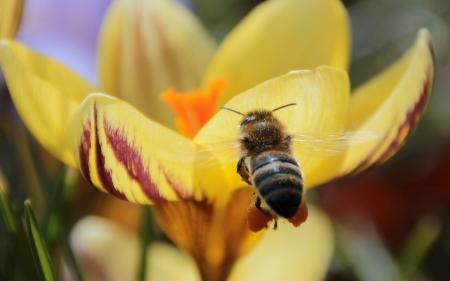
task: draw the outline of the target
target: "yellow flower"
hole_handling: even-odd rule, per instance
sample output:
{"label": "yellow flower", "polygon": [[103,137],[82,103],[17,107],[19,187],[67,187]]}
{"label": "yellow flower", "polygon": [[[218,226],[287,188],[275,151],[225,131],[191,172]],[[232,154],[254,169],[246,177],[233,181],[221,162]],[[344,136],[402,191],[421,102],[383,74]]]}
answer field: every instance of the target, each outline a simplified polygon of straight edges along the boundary
{"label": "yellow flower", "polygon": [[[333,246],[333,239],[331,225],[327,218],[317,210],[313,209],[309,219],[302,227],[292,231],[288,225],[281,225],[279,230],[267,234],[250,253],[238,261],[228,280],[232,281],[273,280],[284,280],[288,281],[301,280],[322,280],[326,273],[327,266],[332,254]],[[79,221],[72,230],[70,241],[87,280],[103,280],[116,281],[123,280],[135,280],[137,275],[139,252],[139,241],[135,234],[126,231],[108,220],[97,217],[86,217]],[[147,280],[158,281],[197,281],[201,280],[194,262],[187,255],[173,247],[161,242],[154,242],[149,248],[147,256]]]}
{"label": "yellow flower", "polygon": [[[385,161],[398,150],[418,121],[430,94],[433,75],[433,61],[428,30],[420,31],[415,44],[397,62],[350,94],[349,80],[346,72],[350,46],[348,18],[341,2],[334,0],[269,0],[256,8],[229,34],[207,65],[213,50],[211,42],[191,14],[169,1],[117,0],[105,20],[99,51],[101,85],[97,89],[60,64],[37,54],[16,42],[4,40],[0,43],[0,60],[15,105],[26,125],[43,146],[68,165],[79,168],[87,180],[101,190],[130,201],[142,204],[153,204],[158,222],[175,243],[190,253],[196,262],[203,280],[225,280],[237,259],[250,250],[262,233],[252,234],[247,227],[247,207],[253,204],[252,192],[236,173],[236,161],[231,162],[218,151],[211,149],[219,142],[237,141],[239,117],[221,110],[211,117],[206,115],[216,112],[214,103],[226,102],[225,106],[244,113],[257,109],[270,109],[294,102],[297,106],[276,113],[277,118],[286,126],[290,133],[324,138],[345,134],[350,145],[331,156],[316,145],[301,143],[295,146],[294,155],[299,160],[305,179],[305,188],[311,188],[334,178],[357,172]],[[181,96],[172,88],[162,98],[175,109],[177,127],[194,138],[187,138],[166,127],[173,118],[160,103],[159,93],[170,86],[193,91],[191,96]],[[357,143],[361,132],[369,132],[380,137]],[[123,100],[103,94],[90,94],[97,91],[111,93]],[[203,90],[192,90],[201,82]],[[310,70],[287,71],[316,67],[326,65]],[[229,86],[225,89],[220,81],[224,81]]]}
{"label": "yellow flower", "polygon": [[21,18],[23,8],[24,0],[0,0],[0,38],[10,38],[14,37],[18,29]]}

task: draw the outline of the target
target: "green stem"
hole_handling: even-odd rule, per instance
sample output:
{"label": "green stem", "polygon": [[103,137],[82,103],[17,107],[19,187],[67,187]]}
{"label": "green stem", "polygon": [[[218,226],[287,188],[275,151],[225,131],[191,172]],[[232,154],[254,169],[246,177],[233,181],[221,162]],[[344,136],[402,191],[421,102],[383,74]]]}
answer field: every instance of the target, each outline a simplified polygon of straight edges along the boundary
{"label": "green stem", "polygon": [[427,217],[422,219],[418,224],[415,230],[411,235],[406,244],[403,250],[399,259],[400,267],[405,280],[413,280],[414,275],[416,274],[420,265],[423,260],[436,239],[440,233],[441,227],[440,223],[436,219]]}
{"label": "green stem", "polygon": [[69,227],[63,218],[65,213],[64,207],[70,205],[70,204],[65,197],[66,193],[72,189],[74,183],[70,168],[64,167],[61,171],[56,181],[52,183],[49,192],[50,199],[48,200],[48,204],[42,225],[47,241],[60,242],[65,257],[74,275],[75,280],[79,281],[83,281],[84,279],[83,275],[69,242],[68,234],[66,230]]}
{"label": "green stem", "polygon": [[153,232],[153,221],[151,211],[149,207],[144,207],[144,214],[142,215],[141,232],[141,246],[140,259],[138,273],[138,281],[145,281],[147,274],[147,250],[150,243]]}

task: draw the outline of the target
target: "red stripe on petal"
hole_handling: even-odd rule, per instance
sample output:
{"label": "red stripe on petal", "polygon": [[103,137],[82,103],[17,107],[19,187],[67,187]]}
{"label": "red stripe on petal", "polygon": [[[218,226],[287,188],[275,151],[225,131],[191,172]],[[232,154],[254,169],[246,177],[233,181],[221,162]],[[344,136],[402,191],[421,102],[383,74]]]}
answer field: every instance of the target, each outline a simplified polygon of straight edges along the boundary
{"label": "red stripe on petal", "polygon": [[397,149],[401,146],[406,139],[410,135],[417,124],[424,110],[431,92],[431,75],[428,75],[427,81],[425,81],[423,89],[419,99],[416,103],[411,110],[408,111],[406,118],[403,123],[398,130],[397,136],[391,143],[384,153],[379,157],[378,161],[381,163],[385,161],[394,154]]}
{"label": "red stripe on petal", "polygon": [[353,175],[357,174],[362,171],[367,169],[373,165],[372,160],[377,151],[378,151],[387,138],[389,136],[385,135],[372,151],[350,172],[347,174],[352,175]]}
{"label": "red stripe on petal", "polygon": [[378,158],[374,158],[374,156],[379,150],[381,146],[387,138],[387,134],[379,143],[368,155],[364,160],[359,163],[356,167],[350,174],[356,174],[363,170],[370,168],[372,166],[383,163],[391,157],[399,148],[410,135],[417,124],[424,110],[431,92],[432,80],[432,76],[433,75],[429,74],[424,84],[424,86],[418,100],[414,105],[407,113],[405,119],[398,129],[397,134],[382,154]]}
{"label": "red stripe on petal", "polygon": [[89,157],[91,146],[90,135],[91,137],[91,126],[90,122],[87,122],[83,127],[83,132],[81,138],[81,142],[79,148],[80,169],[84,177],[92,184],[91,178],[90,176],[89,161]]}
{"label": "red stripe on petal", "polygon": [[150,175],[143,164],[140,153],[138,150],[130,145],[127,140],[126,135],[123,131],[112,127],[105,118],[103,121],[106,138],[111,147],[116,158],[124,167],[127,171],[128,175],[140,185],[144,193],[154,202],[158,202],[167,201],[160,194],[156,185],[150,176]]}
{"label": "red stripe on petal", "polygon": [[105,163],[105,159],[99,139],[99,135],[97,121],[97,110],[94,104],[94,124],[96,124],[96,139],[95,143],[96,147],[96,157],[97,169],[99,177],[103,187],[111,194],[121,199],[126,200],[126,196],[115,187],[111,175],[111,171],[106,170]]}

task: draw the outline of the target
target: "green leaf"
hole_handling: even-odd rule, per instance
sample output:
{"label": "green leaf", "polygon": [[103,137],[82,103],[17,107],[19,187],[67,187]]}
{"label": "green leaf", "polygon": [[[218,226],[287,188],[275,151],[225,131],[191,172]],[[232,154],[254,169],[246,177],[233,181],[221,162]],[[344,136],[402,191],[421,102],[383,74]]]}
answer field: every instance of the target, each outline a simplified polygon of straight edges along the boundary
{"label": "green leaf", "polygon": [[17,233],[17,223],[12,210],[11,207],[8,196],[5,191],[3,186],[0,185],[0,209],[1,215],[7,230],[10,234],[14,234]]}
{"label": "green leaf", "polygon": [[24,204],[25,209],[23,218],[29,244],[38,270],[41,274],[40,279],[44,281],[56,281],[56,279],[51,260],[49,255],[47,246],[38,227],[37,222],[32,209],[31,205],[31,201],[27,199]]}

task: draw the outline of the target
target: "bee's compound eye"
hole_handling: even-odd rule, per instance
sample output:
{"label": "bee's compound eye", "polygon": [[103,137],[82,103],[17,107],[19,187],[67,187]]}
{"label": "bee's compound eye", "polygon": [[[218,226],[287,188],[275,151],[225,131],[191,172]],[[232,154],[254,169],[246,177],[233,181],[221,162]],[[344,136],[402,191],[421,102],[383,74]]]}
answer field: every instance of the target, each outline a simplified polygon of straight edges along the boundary
{"label": "bee's compound eye", "polygon": [[247,116],[247,118],[246,116],[242,122],[241,121],[241,126],[243,126],[247,125],[251,122],[255,120],[257,118],[254,116]]}

